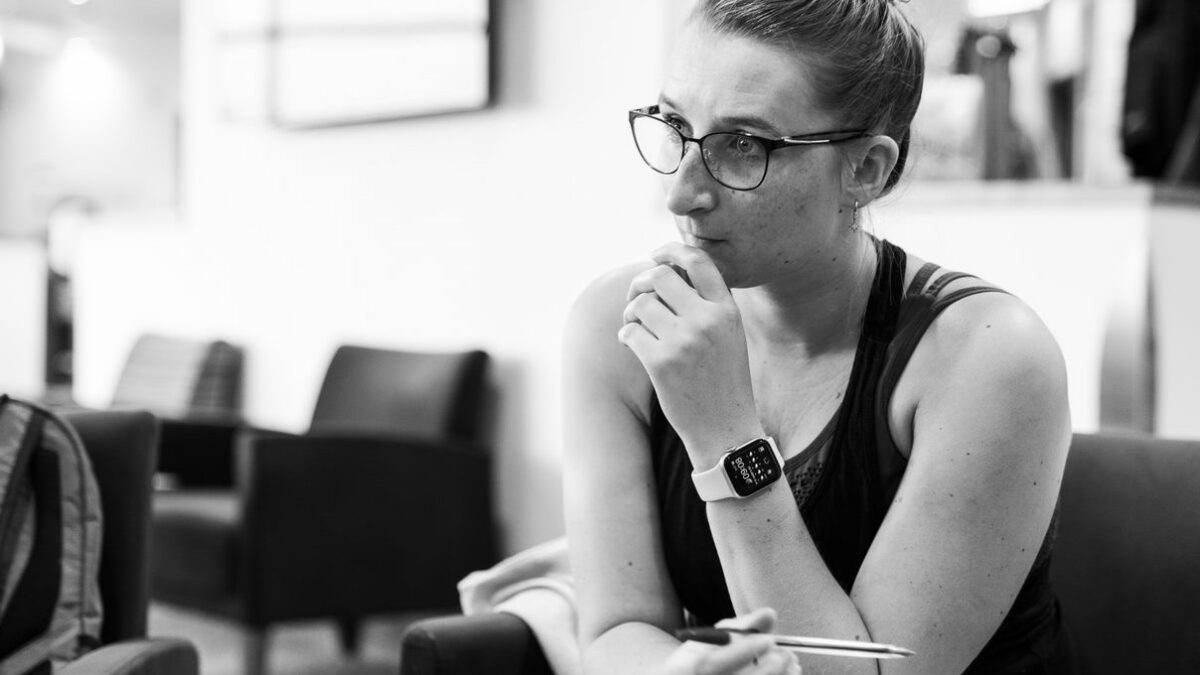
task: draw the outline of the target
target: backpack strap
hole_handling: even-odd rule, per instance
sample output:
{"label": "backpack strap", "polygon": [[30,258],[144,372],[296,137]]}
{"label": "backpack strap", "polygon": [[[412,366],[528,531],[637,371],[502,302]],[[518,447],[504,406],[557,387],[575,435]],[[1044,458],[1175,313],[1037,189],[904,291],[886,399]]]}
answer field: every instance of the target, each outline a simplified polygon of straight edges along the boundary
{"label": "backpack strap", "polygon": [[[30,419],[22,449],[29,442],[32,448],[27,464],[27,473],[34,492],[35,529],[30,557],[0,620],[0,655],[8,656],[45,633],[52,622],[61,587],[62,523],[60,467],[58,458],[54,452],[42,448],[40,443],[45,419],[43,414],[35,409]],[[33,673],[44,672],[50,665],[36,663]],[[15,479],[25,481],[25,476],[14,476]]]}
{"label": "backpack strap", "polygon": [[[41,416],[31,409],[31,416],[27,421],[13,460],[7,487],[3,492],[3,499],[0,503],[0,595],[8,586],[8,578],[11,571],[22,528],[28,513],[31,501],[29,473],[31,460],[41,441],[44,422]],[[0,411],[8,407],[10,399],[6,395],[0,402]],[[0,605],[1,610],[6,605]]]}

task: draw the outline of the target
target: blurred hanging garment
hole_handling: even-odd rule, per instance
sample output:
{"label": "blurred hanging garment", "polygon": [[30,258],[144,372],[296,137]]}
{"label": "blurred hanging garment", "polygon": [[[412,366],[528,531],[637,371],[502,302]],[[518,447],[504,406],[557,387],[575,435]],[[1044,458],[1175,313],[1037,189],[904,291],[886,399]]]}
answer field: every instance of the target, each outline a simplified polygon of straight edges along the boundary
{"label": "blurred hanging garment", "polygon": [[1200,153],[1196,151],[1200,128],[1200,53],[1193,45],[1200,34],[1200,4],[1193,0],[1138,0],[1134,25],[1129,45],[1122,127],[1122,146],[1135,176],[1150,178],[1200,183]]}

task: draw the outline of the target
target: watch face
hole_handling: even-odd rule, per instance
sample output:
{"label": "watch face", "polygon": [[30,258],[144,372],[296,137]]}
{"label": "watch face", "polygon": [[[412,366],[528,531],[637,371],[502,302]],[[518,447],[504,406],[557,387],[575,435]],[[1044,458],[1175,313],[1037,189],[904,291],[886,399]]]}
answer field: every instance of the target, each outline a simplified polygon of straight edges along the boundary
{"label": "watch face", "polygon": [[734,492],[741,497],[746,497],[769,485],[781,477],[781,468],[768,441],[759,439],[725,455],[725,469]]}

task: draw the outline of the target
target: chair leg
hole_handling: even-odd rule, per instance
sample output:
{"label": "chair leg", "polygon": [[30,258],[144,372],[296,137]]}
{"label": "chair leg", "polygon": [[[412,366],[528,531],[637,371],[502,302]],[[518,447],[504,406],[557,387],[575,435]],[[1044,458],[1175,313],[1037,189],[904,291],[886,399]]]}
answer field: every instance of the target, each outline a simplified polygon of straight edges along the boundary
{"label": "chair leg", "polygon": [[258,628],[252,627],[247,629],[245,636],[244,665],[244,675],[267,675],[268,632],[266,628]]}
{"label": "chair leg", "polygon": [[337,623],[339,639],[344,655],[351,658],[357,654],[361,633],[361,622],[357,619],[339,619]]}

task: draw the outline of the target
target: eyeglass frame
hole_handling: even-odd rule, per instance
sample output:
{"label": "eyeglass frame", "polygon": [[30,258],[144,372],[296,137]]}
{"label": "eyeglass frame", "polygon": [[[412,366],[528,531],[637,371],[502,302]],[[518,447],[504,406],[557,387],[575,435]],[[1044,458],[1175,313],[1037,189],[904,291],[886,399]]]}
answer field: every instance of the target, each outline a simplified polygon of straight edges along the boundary
{"label": "eyeglass frame", "polygon": [[[660,105],[654,105],[633,109],[628,112],[628,120],[635,145],[644,163],[655,172],[664,175],[673,175],[678,171],[686,154],[687,142],[695,143],[700,149],[702,162],[709,175],[719,184],[729,189],[737,191],[752,191],[761,186],[769,170],[771,153],[781,148],[833,144],[870,136],[867,129],[835,130],[781,137],[777,139],[767,138],[740,131],[714,131],[699,138],[689,137],[668,121],[660,117]],[[703,144],[708,138],[719,135],[731,135],[743,137],[759,143],[765,150],[763,171],[759,180],[754,186],[742,188],[730,186],[717,177],[709,166]],[[634,126],[635,120],[640,117],[648,117],[660,122],[675,132],[682,140],[680,157],[677,166],[669,172],[657,169],[648,161],[637,141],[637,135]]]}

